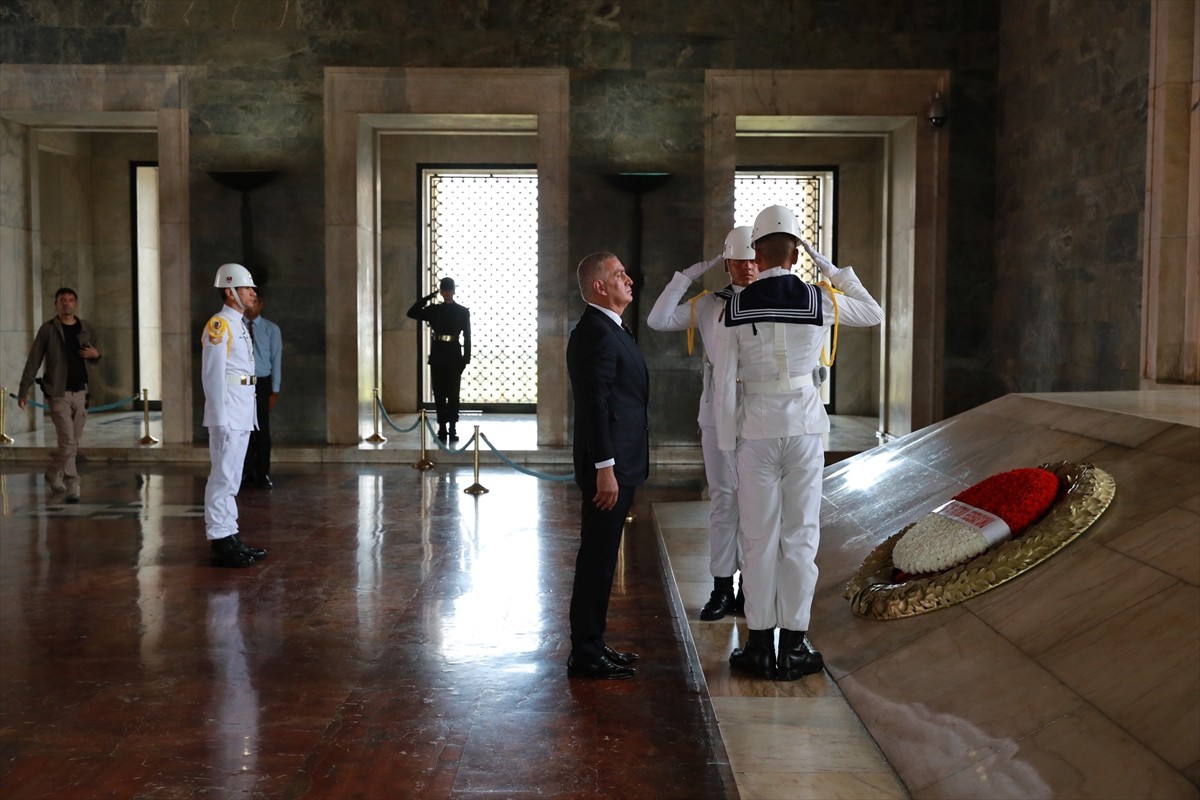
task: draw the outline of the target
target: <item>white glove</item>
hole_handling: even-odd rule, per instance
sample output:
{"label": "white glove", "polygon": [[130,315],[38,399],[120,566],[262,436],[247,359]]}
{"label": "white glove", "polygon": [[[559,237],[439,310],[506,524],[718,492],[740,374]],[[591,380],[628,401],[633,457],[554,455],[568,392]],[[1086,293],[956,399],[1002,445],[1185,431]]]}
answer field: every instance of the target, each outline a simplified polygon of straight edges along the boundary
{"label": "white glove", "polygon": [[828,278],[832,278],[838,275],[841,270],[806,241],[801,238],[801,244],[823,275]]}
{"label": "white glove", "polygon": [[708,261],[698,262],[683,270],[681,274],[687,277],[691,280],[695,280],[708,270],[719,264],[724,265],[724,255],[720,255]]}

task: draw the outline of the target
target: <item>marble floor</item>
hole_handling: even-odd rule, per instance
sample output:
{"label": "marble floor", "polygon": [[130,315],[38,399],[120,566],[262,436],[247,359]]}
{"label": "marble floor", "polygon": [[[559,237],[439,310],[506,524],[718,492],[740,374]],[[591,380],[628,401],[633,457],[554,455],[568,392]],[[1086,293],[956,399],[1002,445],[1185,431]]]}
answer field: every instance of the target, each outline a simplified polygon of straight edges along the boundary
{"label": "marble floor", "polygon": [[239,496],[241,534],[270,553],[264,562],[242,571],[209,567],[200,506],[207,472],[200,465],[89,463],[83,469],[83,501],[71,506],[49,492],[38,465],[0,463],[0,794],[5,800],[122,798],[518,798],[737,798],[727,756],[663,577],[652,504],[695,499],[702,487],[698,468],[658,468],[638,498],[622,551],[609,620],[608,641],[641,654],[637,679],[620,683],[568,680],[566,622],[577,539],[579,491],[572,483],[546,481],[492,466],[481,472],[487,494],[466,494],[475,476],[462,465],[419,471],[407,465],[275,465],[273,491],[249,490]]}

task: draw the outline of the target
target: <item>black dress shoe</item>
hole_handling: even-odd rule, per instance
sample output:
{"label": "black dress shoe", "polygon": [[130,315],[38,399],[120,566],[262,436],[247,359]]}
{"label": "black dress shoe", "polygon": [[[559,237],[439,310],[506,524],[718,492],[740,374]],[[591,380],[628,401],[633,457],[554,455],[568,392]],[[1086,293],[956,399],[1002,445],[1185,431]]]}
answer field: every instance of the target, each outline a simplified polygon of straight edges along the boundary
{"label": "black dress shoe", "polygon": [[254,483],[259,488],[269,490],[273,489],[273,483],[269,475],[265,475]]}
{"label": "black dress shoe", "polygon": [[774,630],[751,630],[746,647],[733,650],[729,659],[730,666],[734,669],[762,678],[771,679],[775,678],[776,664],[776,656],[774,648]]}
{"label": "black dress shoe", "polygon": [[601,656],[594,660],[586,662],[572,654],[568,661],[568,677],[575,677],[616,680],[633,678],[637,671],[631,667],[618,664],[606,656]]}
{"label": "black dress shoe", "polygon": [[241,540],[239,535],[236,534],[231,537],[241,552],[249,556],[256,561],[261,561],[267,557],[267,550],[248,545]]}
{"label": "black dress shoe", "polygon": [[213,566],[240,568],[253,566],[256,560],[239,548],[233,535],[214,540],[210,542],[211,551],[211,562]]}
{"label": "black dress shoe", "polygon": [[459,437],[456,431],[456,427],[454,425],[450,425],[449,430],[448,437],[450,441],[458,441]]}
{"label": "black dress shoe", "polygon": [[793,681],[805,675],[821,672],[824,668],[823,658],[819,652],[815,651],[803,631],[781,629],[776,676],[779,681]]}
{"label": "black dress shoe", "polygon": [[624,652],[618,651],[605,644],[603,646],[603,654],[611,661],[622,666],[628,666],[639,659],[639,654],[632,652]]}
{"label": "black dress shoe", "polygon": [[447,439],[447,434],[446,430],[444,426],[439,426],[436,437],[444,443]]}
{"label": "black dress shoe", "polygon": [[735,609],[735,595],[732,586],[721,586],[713,589],[708,601],[700,612],[700,619],[706,621],[719,620]]}

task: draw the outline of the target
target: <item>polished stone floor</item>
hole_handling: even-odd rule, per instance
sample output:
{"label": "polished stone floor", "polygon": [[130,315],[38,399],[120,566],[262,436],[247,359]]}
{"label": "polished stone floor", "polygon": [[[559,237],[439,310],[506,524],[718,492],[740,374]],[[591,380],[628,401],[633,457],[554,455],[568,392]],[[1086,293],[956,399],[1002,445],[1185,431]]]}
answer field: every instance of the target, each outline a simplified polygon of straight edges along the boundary
{"label": "polished stone floor", "polygon": [[493,468],[480,473],[487,494],[466,494],[474,475],[463,467],[417,471],[408,466],[276,465],[274,491],[243,491],[240,503],[243,537],[270,550],[267,561],[244,571],[208,567],[200,505],[206,472],[193,466],[86,465],[83,503],[67,506],[50,493],[39,469],[7,463],[0,477],[4,525],[0,563],[0,718],[0,793],[5,798],[272,798],[718,798],[738,796],[701,678],[691,666],[680,620],[673,616],[650,504],[697,498],[701,486],[697,469],[659,470],[639,498],[623,550],[610,618],[609,642],[642,653],[637,679],[625,682],[568,681],[565,626],[577,536],[579,492],[574,486]]}

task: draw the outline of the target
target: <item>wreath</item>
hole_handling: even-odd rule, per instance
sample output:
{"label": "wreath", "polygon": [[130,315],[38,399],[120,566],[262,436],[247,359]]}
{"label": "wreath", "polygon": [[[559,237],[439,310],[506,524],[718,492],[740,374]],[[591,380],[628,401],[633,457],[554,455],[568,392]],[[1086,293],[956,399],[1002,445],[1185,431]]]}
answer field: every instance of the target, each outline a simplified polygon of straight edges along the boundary
{"label": "wreath", "polygon": [[1056,553],[1084,532],[1107,508],[1115,494],[1115,483],[1110,474],[1090,464],[1060,462],[995,475],[956,495],[952,501],[888,538],[871,552],[846,586],[845,595],[855,615],[879,620],[908,617],[954,605],[1009,581]]}

